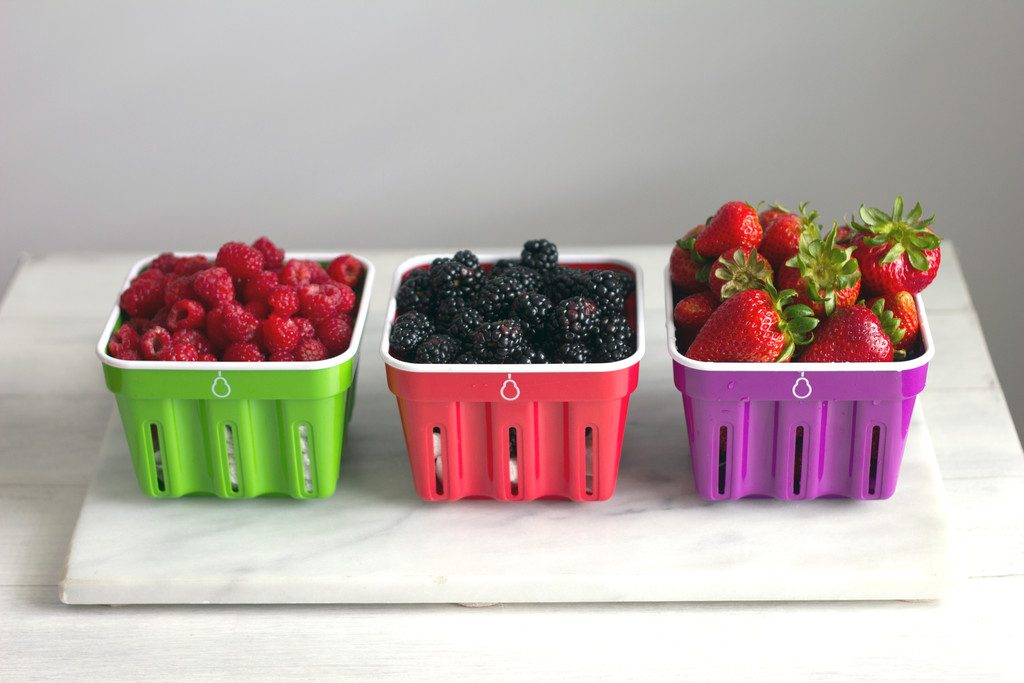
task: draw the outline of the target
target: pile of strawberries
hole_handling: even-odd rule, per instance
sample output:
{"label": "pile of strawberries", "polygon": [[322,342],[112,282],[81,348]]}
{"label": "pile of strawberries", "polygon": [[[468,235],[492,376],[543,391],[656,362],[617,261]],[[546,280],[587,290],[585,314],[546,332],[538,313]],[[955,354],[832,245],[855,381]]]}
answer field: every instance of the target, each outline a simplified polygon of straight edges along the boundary
{"label": "pile of strawberries", "polygon": [[108,352],[117,359],[133,360],[210,362],[317,361],[343,353],[351,342],[359,286],[363,275],[363,264],[351,255],[340,255],[326,267],[315,261],[296,259],[284,260],[284,252],[265,236],[250,245],[240,242],[225,242],[212,263],[203,255],[179,256],[167,252],[157,257],[134,279],[120,297],[123,323],[109,339]]}
{"label": "pile of strawberries", "polygon": [[842,226],[836,221],[825,236],[814,212],[804,202],[796,213],[774,205],[761,212],[744,202],[727,202],[704,224],[696,226],[675,244],[670,260],[677,347],[693,360],[713,362],[888,362],[905,359],[918,351],[919,321],[914,296],[933,282],[941,262],[940,240],[931,227],[934,217],[923,219],[920,203],[904,215],[903,197],[897,197],[891,214],[861,205],[859,219]]}

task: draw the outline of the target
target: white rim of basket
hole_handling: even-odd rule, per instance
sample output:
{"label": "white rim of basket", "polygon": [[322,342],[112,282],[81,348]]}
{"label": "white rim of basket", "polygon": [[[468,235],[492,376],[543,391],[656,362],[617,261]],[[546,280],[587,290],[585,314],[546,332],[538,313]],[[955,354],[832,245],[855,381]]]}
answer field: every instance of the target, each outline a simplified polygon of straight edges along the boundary
{"label": "white rim of basket", "polygon": [[[396,294],[405,273],[412,269],[430,264],[435,258],[450,258],[452,254],[429,254],[414,256],[401,263],[396,269],[393,278],[380,348],[380,354],[386,364],[400,370],[419,373],[480,374],[513,372],[517,374],[614,372],[633,366],[641,360],[645,352],[643,274],[640,266],[630,260],[604,255],[569,254],[559,256],[559,265],[590,264],[606,264],[620,266],[631,270],[635,279],[636,336],[637,342],[636,352],[625,359],[610,363],[554,364],[424,364],[399,360],[390,354],[389,338],[396,311]],[[477,256],[481,263],[493,264],[500,259],[518,258],[519,254],[481,254]]]}
{"label": "white rim of basket", "polygon": [[675,362],[689,368],[704,371],[727,372],[754,372],[845,371],[897,372],[911,370],[927,364],[934,355],[933,340],[923,302],[919,294],[914,296],[918,312],[921,338],[924,345],[924,352],[919,356],[910,360],[893,362],[841,363],[815,362],[762,363],[718,362],[707,362],[690,359],[679,352],[675,343],[675,325],[673,317],[674,307],[670,265],[665,267],[665,294],[667,342],[670,355]]}
{"label": "white rim of basket", "polygon": [[[340,365],[352,359],[358,351],[366,321],[375,272],[373,264],[365,258],[350,252],[286,252],[286,259],[314,260],[319,262],[330,261],[344,253],[354,257],[361,262],[364,268],[364,280],[350,346],[343,354],[319,361],[307,362],[300,361],[278,362],[230,362],[226,361],[206,362],[138,360],[134,361],[117,359],[109,355],[106,349],[120,314],[119,296],[131,282],[157,255],[150,256],[135,263],[125,279],[96,348],[97,355],[105,365],[126,370],[155,370],[159,371],[182,370],[220,370],[287,371],[325,369]],[[209,252],[197,252],[182,255],[202,255],[212,260],[217,255]]]}

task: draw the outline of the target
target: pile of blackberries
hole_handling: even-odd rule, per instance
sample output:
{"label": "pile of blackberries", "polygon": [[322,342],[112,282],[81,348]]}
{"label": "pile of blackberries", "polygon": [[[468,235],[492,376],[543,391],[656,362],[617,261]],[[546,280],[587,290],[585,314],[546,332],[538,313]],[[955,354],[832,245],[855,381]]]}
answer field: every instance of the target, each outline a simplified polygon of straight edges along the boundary
{"label": "pile of blackberries", "polygon": [[615,362],[627,358],[636,351],[635,333],[624,314],[625,302],[635,288],[634,276],[625,270],[586,270],[560,266],[556,245],[544,239],[525,242],[520,259],[502,259],[487,271],[472,252],[464,249],[447,258],[436,258],[429,267],[407,273],[396,295],[397,314],[389,338],[391,355],[399,359],[418,363],[459,364],[501,363],[508,364]]}

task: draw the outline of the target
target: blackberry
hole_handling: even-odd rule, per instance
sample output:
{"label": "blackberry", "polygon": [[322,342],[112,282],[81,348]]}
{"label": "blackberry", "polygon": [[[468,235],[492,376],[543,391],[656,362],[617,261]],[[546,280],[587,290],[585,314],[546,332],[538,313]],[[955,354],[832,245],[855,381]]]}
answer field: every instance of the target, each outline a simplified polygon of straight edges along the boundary
{"label": "blackberry", "polygon": [[471,351],[460,354],[454,361],[455,364],[480,364],[480,362]]}
{"label": "blackberry", "polygon": [[590,344],[596,362],[612,362],[625,359],[636,351],[635,334],[627,319],[621,315],[603,317],[598,324],[597,331]]}
{"label": "blackberry", "polygon": [[438,300],[453,296],[463,298],[471,297],[479,290],[483,280],[482,271],[478,268],[472,268],[459,261],[449,258],[440,258],[434,260],[430,268],[430,279],[435,296]]}
{"label": "blackberry", "polygon": [[502,274],[503,276],[516,278],[523,285],[525,291],[538,291],[542,290],[544,282],[543,277],[539,272],[533,269],[517,265],[507,268]]}
{"label": "blackberry", "polygon": [[422,313],[415,311],[410,311],[397,317],[390,332],[389,339],[392,355],[404,360],[409,360],[413,358],[416,348],[428,338],[434,331],[433,323]]}
{"label": "blackberry", "polygon": [[616,338],[609,340],[601,340],[593,344],[593,357],[596,362],[614,362],[622,360],[632,355],[635,351],[635,345],[630,341]]}
{"label": "blackberry", "polygon": [[563,266],[558,266],[544,273],[545,279],[545,291],[548,297],[555,303],[582,293],[582,281],[584,272]]}
{"label": "blackberry", "polygon": [[511,308],[512,313],[521,321],[525,334],[532,338],[544,333],[548,318],[554,306],[548,297],[540,293],[527,291],[514,298]]}
{"label": "blackberry", "polygon": [[515,278],[502,275],[488,280],[478,294],[475,300],[475,306],[486,319],[490,321],[501,319],[509,314],[513,300],[524,291],[522,283]]}
{"label": "blackberry", "polygon": [[461,352],[462,346],[459,341],[447,335],[435,334],[429,337],[417,347],[415,354],[416,363],[451,364]]}
{"label": "blackberry", "polygon": [[558,265],[558,250],[556,245],[544,239],[538,240],[531,240],[524,243],[521,255],[521,261],[522,265],[542,271],[551,269]]}
{"label": "blackberry", "polygon": [[635,277],[627,271],[617,270],[618,271],[613,271],[622,283],[625,296],[627,297],[635,291],[636,287]]}
{"label": "blackberry", "polygon": [[635,332],[627,319],[621,314],[609,316],[602,316],[598,324],[596,335],[595,339],[606,340],[619,339],[631,342],[635,342]]}
{"label": "blackberry", "polygon": [[503,274],[507,270],[512,267],[521,265],[518,259],[499,259],[491,269],[491,276],[497,276]]}
{"label": "blackberry", "polygon": [[512,357],[512,362],[519,364],[545,364],[549,362],[547,355],[542,349],[524,345],[517,354]]}
{"label": "blackberry", "polygon": [[482,315],[476,309],[467,307],[458,312],[453,318],[447,329],[449,335],[463,342],[468,343],[472,342],[474,332],[485,321]]}
{"label": "blackberry", "polygon": [[477,358],[485,363],[502,363],[507,362],[519,352],[523,344],[523,331],[519,322],[511,320],[502,320],[495,322],[485,322],[478,327],[473,338],[473,353]]}
{"label": "blackberry", "polygon": [[460,250],[453,255],[453,260],[457,261],[469,268],[475,270],[481,269],[478,257],[471,250]]}
{"label": "blackberry", "polygon": [[581,342],[572,342],[561,345],[557,352],[558,359],[566,363],[576,363],[580,364],[590,362],[592,354],[587,345]]}
{"label": "blackberry", "polygon": [[583,283],[584,295],[598,304],[604,314],[616,314],[622,311],[625,301],[625,290],[621,279],[615,270],[594,270],[586,273]]}
{"label": "blackberry", "polygon": [[555,305],[548,321],[548,330],[553,340],[560,344],[585,341],[594,334],[597,329],[600,318],[598,305],[589,299],[577,296],[566,299]]}
{"label": "blackberry", "polygon": [[426,313],[430,311],[432,300],[432,288],[429,276],[425,270],[417,270],[411,272],[401,284],[396,294],[396,302],[397,312],[401,314],[411,311]]}
{"label": "blackberry", "polygon": [[458,313],[470,307],[463,298],[455,297],[448,297],[439,302],[434,311],[434,318],[436,325],[439,330],[447,330],[451,325]]}

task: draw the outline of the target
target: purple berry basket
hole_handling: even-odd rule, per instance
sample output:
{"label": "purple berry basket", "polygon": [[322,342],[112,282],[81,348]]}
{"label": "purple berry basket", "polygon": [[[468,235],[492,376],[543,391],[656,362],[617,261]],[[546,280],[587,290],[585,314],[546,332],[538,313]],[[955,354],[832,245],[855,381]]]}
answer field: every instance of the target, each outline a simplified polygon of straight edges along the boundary
{"label": "purple berry basket", "polygon": [[697,362],[684,356],[676,349],[671,280],[666,268],[667,330],[676,386],[682,394],[696,490],[701,497],[711,501],[758,497],[797,500],[833,497],[867,500],[891,498],[896,486],[916,397],[925,387],[928,363],[935,351],[921,297],[915,297],[920,319],[921,353],[913,359],[896,363],[788,363],[766,364]]}

